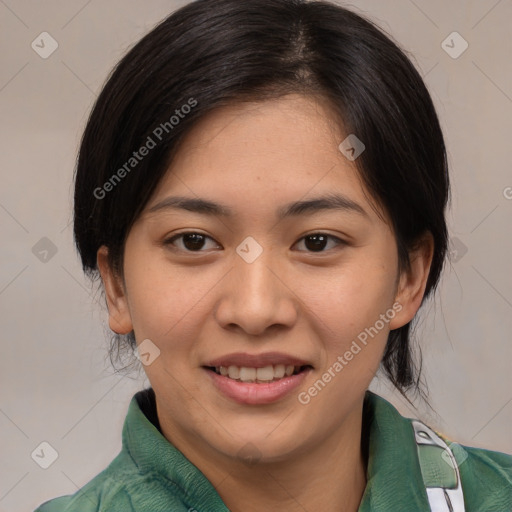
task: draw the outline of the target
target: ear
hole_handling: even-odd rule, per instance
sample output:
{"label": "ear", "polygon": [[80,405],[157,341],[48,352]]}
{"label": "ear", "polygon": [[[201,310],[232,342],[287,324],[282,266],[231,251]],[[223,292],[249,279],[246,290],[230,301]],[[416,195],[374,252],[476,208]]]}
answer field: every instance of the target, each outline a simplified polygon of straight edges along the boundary
{"label": "ear", "polygon": [[421,305],[429,273],[434,251],[434,241],[431,233],[427,231],[418,241],[413,250],[409,251],[410,265],[410,270],[404,270],[399,278],[399,282],[395,298],[395,302],[401,305],[401,309],[389,323],[391,330],[399,328],[411,321]]}
{"label": "ear", "polygon": [[124,285],[121,277],[117,275],[111,267],[108,258],[108,248],[105,246],[101,246],[97,253],[97,263],[101,276],[105,290],[109,315],[109,325],[111,330],[119,334],[126,334],[132,331],[133,327],[130,314]]}

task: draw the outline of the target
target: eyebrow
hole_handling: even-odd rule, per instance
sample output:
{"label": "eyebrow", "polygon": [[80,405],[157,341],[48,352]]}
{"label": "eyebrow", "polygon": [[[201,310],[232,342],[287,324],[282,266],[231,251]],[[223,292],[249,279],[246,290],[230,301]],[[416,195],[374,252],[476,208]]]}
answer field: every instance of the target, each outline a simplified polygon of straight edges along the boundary
{"label": "eyebrow", "polygon": [[[349,198],[341,194],[329,194],[308,200],[289,203],[279,208],[276,213],[277,218],[281,220],[285,218],[332,210],[356,213],[364,217],[369,218],[368,214],[360,205]],[[235,216],[235,212],[228,206],[205,199],[201,198],[193,198],[181,196],[171,196],[164,199],[149,209],[150,213],[166,209],[180,209],[205,215],[231,218]]]}

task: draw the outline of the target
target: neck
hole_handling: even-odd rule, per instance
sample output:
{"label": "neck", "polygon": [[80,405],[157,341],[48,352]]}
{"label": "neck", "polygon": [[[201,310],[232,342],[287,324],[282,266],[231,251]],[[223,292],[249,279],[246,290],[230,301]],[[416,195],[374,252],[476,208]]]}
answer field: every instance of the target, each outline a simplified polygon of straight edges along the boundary
{"label": "neck", "polygon": [[234,471],[224,475],[224,479],[218,484],[217,489],[227,507],[233,512],[258,512],[284,510],[288,512],[300,512],[318,510],[325,512],[357,512],[366,486],[366,476],[365,463],[360,450],[344,447],[328,447],[325,451],[319,451],[309,456],[302,456],[300,461],[287,461],[281,464],[266,465]]}
{"label": "neck", "polygon": [[189,439],[183,439],[179,433],[162,425],[163,433],[192,463],[198,467],[215,488],[231,512],[263,512],[279,510],[290,512],[304,512],[304,510],[322,510],[322,512],[357,512],[366,486],[366,461],[361,448],[362,416],[362,404],[347,417],[342,427],[330,433],[308,450],[279,462],[258,461],[251,464],[240,462],[215,453],[205,456],[205,450],[194,450],[197,443]]}

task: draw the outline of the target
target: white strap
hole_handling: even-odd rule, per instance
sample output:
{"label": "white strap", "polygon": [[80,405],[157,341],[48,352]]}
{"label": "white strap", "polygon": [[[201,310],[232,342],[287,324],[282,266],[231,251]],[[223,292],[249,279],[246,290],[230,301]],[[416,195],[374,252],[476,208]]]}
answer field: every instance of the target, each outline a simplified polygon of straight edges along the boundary
{"label": "white strap", "polygon": [[[439,464],[449,464],[455,472],[457,484],[456,488],[452,489],[445,487],[426,487],[431,512],[465,512],[464,500],[460,476],[457,463],[452,451],[446,443],[431,429],[423,423],[417,420],[412,420],[412,424],[414,431],[417,445],[423,445],[437,446],[444,449],[443,458],[439,458]],[[421,458],[421,452],[418,447],[418,454]]]}

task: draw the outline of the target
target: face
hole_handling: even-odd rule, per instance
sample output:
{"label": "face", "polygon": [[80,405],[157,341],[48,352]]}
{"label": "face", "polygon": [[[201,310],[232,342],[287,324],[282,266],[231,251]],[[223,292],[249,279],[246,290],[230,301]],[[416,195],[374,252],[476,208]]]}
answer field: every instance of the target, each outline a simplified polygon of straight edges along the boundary
{"label": "face", "polygon": [[327,439],[341,439],[359,413],[366,389],[378,369],[389,331],[410,321],[420,304],[431,258],[427,251],[414,257],[410,273],[399,274],[396,241],[385,211],[378,215],[353,163],[337,148],[347,135],[330,119],[327,106],[300,95],[289,95],[276,100],[220,109],[207,116],[190,133],[144,211],[131,230],[125,245],[123,279],[112,274],[106,262],[106,248],[99,249],[98,262],[107,291],[111,328],[119,333],[135,332],[137,343],[145,342],[146,374],[156,394],[159,419],[167,434],[186,454],[194,451],[234,460],[248,454],[269,461],[280,461],[313,449]]}

